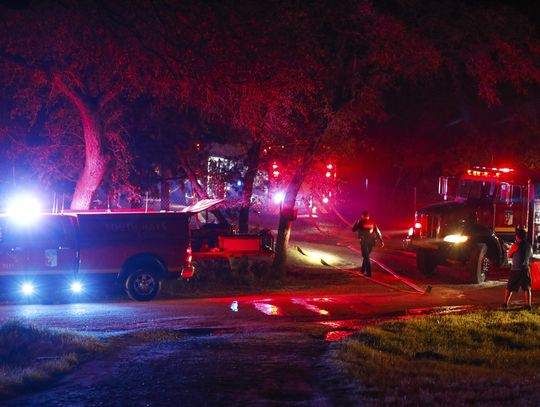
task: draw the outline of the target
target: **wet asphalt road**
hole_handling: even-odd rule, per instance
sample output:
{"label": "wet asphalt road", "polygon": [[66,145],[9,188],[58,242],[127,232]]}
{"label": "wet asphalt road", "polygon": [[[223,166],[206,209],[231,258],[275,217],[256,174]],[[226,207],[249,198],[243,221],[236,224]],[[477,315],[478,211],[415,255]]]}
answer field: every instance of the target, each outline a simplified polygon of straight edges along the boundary
{"label": "wet asphalt road", "polygon": [[[259,326],[269,328],[293,325],[302,322],[317,324],[341,320],[355,321],[378,316],[403,313],[407,310],[425,307],[461,305],[494,305],[500,303],[505,281],[503,275],[496,275],[484,285],[472,285],[466,283],[467,276],[455,270],[443,270],[428,278],[416,271],[414,255],[400,250],[387,249],[377,251],[373,257],[378,264],[374,265],[373,279],[369,279],[359,275],[356,262],[357,256],[352,250],[345,266],[340,266],[343,271],[355,275],[356,285],[347,288],[330,286],[315,290],[244,296],[240,295],[215,298],[158,300],[142,303],[127,300],[55,304],[0,303],[0,323],[13,318],[51,327],[68,328],[80,331],[113,333],[150,329],[232,328],[255,329]],[[308,254],[314,245],[305,244],[304,249]],[[431,293],[423,293],[428,286],[432,287]],[[341,254],[346,253],[342,247]]]}
{"label": "wet asphalt road", "polygon": [[[178,338],[157,343],[130,342],[114,356],[86,363],[79,370],[65,378],[54,388],[7,401],[5,405],[50,406],[121,406],[202,405],[215,406],[248,405],[313,406],[354,405],[359,401],[350,398],[348,389],[332,371],[327,359],[332,342],[342,339],[369,323],[386,317],[423,314],[434,307],[450,307],[464,305],[496,306],[500,301],[504,288],[504,281],[498,278],[480,286],[464,284],[459,274],[443,270],[436,276],[428,278],[418,275],[414,266],[414,255],[386,248],[373,256],[381,264],[375,269],[373,280],[358,275],[358,283],[348,289],[329,287],[308,292],[289,292],[276,294],[180,300],[160,300],[147,303],[139,303],[126,301],[43,305],[37,304],[0,304],[0,322],[10,319],[19,319],[40,325],[108,335],[121,335],[143,330],[161,329],[177,331]],[[344,267],[344,272],[357,273],[354,267]],[[422,292],[429,284],[433,287],[430,293]],[[380,267],[396,272],[398,278]]]}

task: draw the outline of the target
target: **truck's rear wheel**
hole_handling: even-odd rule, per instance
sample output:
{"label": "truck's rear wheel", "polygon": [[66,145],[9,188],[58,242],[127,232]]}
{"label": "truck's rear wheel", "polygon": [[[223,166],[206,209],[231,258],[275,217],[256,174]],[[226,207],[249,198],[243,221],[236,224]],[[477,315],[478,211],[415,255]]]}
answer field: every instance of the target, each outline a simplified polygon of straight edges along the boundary
{"label": "truck's rear wheel", "polygon": [[431,251],[422,249],[418,249],[416,253],[416,261],[419,271],[426,275],[430,275],[436,270],[437,264],[437,255]]}
{"label": "truck's rear wheel", "polygon": [[470,256],[469,260],[467,264],[467,268],[471,277],[471,282],[478,284],[484,283],[486,281],[486,277],[491,267],[491,262],[487,255],[487,248],[486,244],[477,244],[473,249]]}
{"label": "truck's rear wheel", "polygon": [[143,263],[134,267],[132,271],[129,274],[125,282],[125,288],[129,297],[137,301],[149,301],[156,297],[161,288],[161,280],[156,269],[149,264]]}

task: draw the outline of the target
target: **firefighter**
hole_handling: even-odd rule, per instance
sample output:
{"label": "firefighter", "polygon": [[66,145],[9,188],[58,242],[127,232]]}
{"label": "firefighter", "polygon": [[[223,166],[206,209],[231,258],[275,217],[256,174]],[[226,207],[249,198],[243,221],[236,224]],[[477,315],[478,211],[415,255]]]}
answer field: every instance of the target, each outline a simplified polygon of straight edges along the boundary
{"label": "firefighter", "polygon": [[516,231],[516,242],[513,243],[508,253],[508,257],[512,259],[511,274],[509,278],[505,292],[503,307],[507,309],[513,292],[517,292],[520,288],[524,291],[526,306],[529,310],[532,309],[531,287],[530,262],[532,255],[532,250],[531,246],[526,239],[526,231],[519,228]]}
{"label": "firefighter", "polygon": [[368,211],[363,211],[361,219],[356,220],[352,229],[353,232],[357,232],[360,240],[361,252],[363,259],[361,269],[363,274],[371,278],[371,269],[370,254],[377,241],[379,241],[382,248],[384,245],[381,232],[373,220],[371,220]]}

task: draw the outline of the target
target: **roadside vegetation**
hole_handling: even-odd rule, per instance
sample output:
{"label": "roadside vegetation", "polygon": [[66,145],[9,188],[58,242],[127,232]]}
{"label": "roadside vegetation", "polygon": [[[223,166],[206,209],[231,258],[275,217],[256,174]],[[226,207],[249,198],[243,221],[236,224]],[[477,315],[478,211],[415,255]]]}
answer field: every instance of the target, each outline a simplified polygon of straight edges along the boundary
{"label": "roadside vegetation", "polygon": [[87,335],[78,334],[71,331],[38,327],[18,321],[9,321],[0,325],[0,400],[13,394],[28,390],[39,388],[49,383],[60,375],[68,372],[77,366],[82,361],[104,348],[98,339]]}
{"label": "roadside vegetation", "polygon": [[506,404],[518,399],[535,405],[538,400],[538,378],[540,374],[540,314],[536,311],[511,311],[485,310],[461,314],[443,315],[410,319],[403,319],[365,328],[358,334],[338,344],[335,353],[337,363],[351,380],[358,398],[370,404],[420,405],[447,404],[457,405],[476,404]]}
{"label": "roadside vegetation", "polygon": [[[280,292],[286,290],[311,290],[326,287],[330,284],[351,288],[354,283],[359,281],[358,278],[323,264],[320,258],[329,257],[327,253],[314,252],[308,249],[304,252],[300,252],[296,245],[288,249],[288,270],[286,279],[280,279],[271,269],[271,257],[265,258],[234,257],[227,259],[198,261],[195,265],[197,271],[194,277],[186,281],[169,280],[163,282],[162,296],[166,298],[173,298],[196,297],[212,295],[226,295],[233,289],[236,295],[240,292],[247,294],[264,291]],[[333,255],[330,262],[334,265],[347,268],[354,267],[345,260]]]}

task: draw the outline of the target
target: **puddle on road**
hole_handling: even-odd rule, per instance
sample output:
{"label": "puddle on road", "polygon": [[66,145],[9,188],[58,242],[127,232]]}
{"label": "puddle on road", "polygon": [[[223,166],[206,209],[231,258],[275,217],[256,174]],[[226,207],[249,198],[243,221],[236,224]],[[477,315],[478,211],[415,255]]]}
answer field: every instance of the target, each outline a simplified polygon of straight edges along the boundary
{"label": "puddle on road", "polygon": [[307,300],[299,298],[291,298],[291,302],[294,304],[303,306],[304,308],[317,314],[325,316],[329,316],[330,314],[329,310],[322,309],[315,305],[314,304],[310,304]]}
{"label": "puddle on road", "polygon": [[256,309],[265,314],[271,316],[283,316],[283,310],[279,307],[275,305],[266,303],[254,302],[253,304]]}

